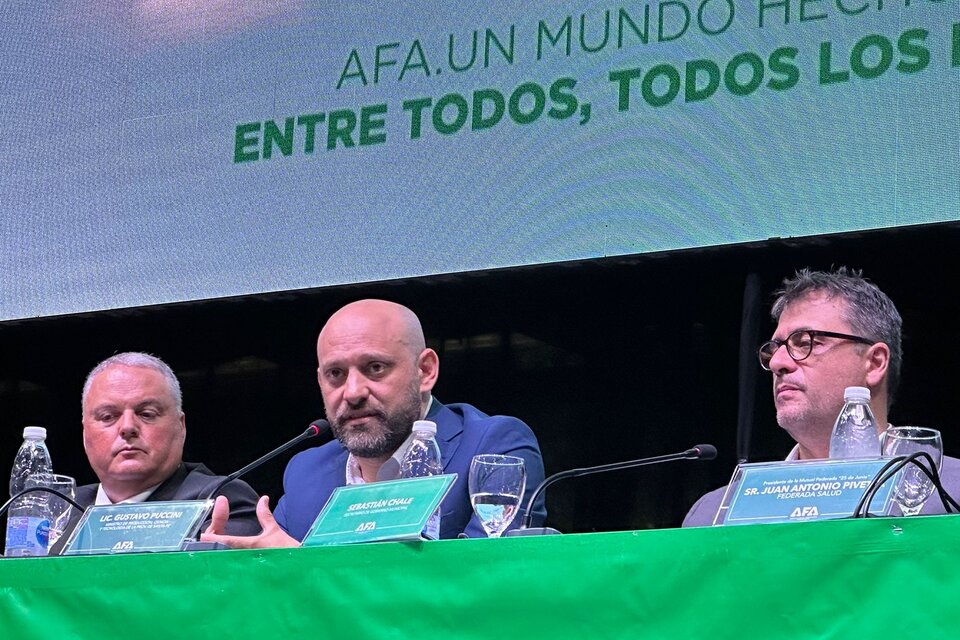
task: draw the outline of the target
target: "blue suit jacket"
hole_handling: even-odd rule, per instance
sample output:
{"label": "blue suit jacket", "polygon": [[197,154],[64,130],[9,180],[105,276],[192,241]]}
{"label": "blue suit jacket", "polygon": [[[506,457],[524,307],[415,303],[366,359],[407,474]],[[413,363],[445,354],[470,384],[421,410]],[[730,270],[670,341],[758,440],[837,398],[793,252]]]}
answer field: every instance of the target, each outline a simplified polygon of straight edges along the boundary
{"label": "blue suit jacket", "polygon": [[[527,425],[515,418],[504,416],[490,416],[467,404],[441,405],[435,398],[426,418],[437,423],[437,441],[441,452],[444,474],[457,473],[458,477],[441,505],[441,539],[456,538],[462,531],[471,537],[484,537],[485,533],[470,504],[468,488],[468,474],[472,456],[483,453],[515,455],[524,459],[527,477],[525,493],[520,512],[509,528],[518,528],[530,494],[544,479],[543,462],[536,437]],[[335,489],[346,485],[346,465],[348,452],[337,440],[321,446],[303,451],[292,458],[284,473],[284,495],[273,512],[278,524],[294,538],[301,541]],[[533,526],[541,526],[547,516],[542,495],[534,509]]]}

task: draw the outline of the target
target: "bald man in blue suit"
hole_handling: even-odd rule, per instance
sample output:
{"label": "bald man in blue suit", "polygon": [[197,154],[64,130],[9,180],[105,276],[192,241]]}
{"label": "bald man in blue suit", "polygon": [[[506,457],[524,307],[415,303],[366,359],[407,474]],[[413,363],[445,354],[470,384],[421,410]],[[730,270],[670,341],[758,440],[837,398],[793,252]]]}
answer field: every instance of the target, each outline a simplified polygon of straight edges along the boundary
{"label": "bald man in blue suit", "polygon": [[[467,482],[470,463],[473,456],[479,453],[503,453],[523,458],[528,473],[527,496],[543,479],[543,468],[536,439],[529,427],[514,417],[489,416],[468,404],[443,405],[433,399],[425,419],[438,424],[437,441],[441,452],[444,474],[457,473],[458,477],[441,506],[440,538],[456,538],[461,532],[470,537],[483,537],[485,533],[470,505]],[[294,457],[287,467],[284,477],[285,494],[278,505],[274,515],[281,528],[294,538],[301,540],[335,489],[347,484],[347,465],[350,453],[338,440],[326,445],[307,450]],[[539,526],[545,516],[542,499],[535,516]],[[517,517],[510,528],[520,525]]]}
{"label": "bald man in blue suit", "polygon": [[[284,476],[285,494],[272,515],[265,495],[256,508],[264,531],[258,536],[229,536],[221,534],[227,521],[226,507],[218,499],[211,527],[201,538],[239,548],[254,548],[298,545],[336,487],[396,478],[399,464],[415,420],[428,419],[438,423],[437,437],[445,473],[457,473],[459,477],[441,504],[440,538],[485,535],[469,503],[467,480],[471,458],[477,454],[507,454],[524,458],[527,478],[524,502],[545,476],[536,436],[521,420],[504,416],[490,416],[467,404],[441,405],[431,394],[440,373],[437,352],[427,348],[418,317],[404,306],[381,300],[362,300],[343,307],[332,315],[318,336],[318,381],[336,441],[300,453],[290,461]],[[541,499],[535,508],[534,524],[542,524],[546,513]]]}

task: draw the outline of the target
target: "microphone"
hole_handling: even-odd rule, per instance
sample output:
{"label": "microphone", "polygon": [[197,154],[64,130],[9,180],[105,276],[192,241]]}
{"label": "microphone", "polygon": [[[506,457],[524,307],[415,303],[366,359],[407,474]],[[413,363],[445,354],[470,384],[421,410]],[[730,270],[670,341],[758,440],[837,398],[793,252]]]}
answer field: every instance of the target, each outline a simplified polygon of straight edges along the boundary
{"label": "microphone", "polygon": [[[305,431],[284,444],[224,478],[209,492],[205,496],[196,498],[199,500],[208,500],[214,497],[229,483],[300,443],[305,440],[319,436],[323,438],[324,444],[332,439],[332,432],[328,421],[324,419],[313,420]],[[181,550],[191,552],[226,549],[227,545],[217,542],[203,542],[198,539],[201,533],[198,529],[196,535],[198,540],[185,540]]]}
{"label": "microphone", "polygon": [[602,465],[597,466],[572,469],[556,473],[543,480],[532,494],[527,505],[521,527],[504,533],[503,536],[545,535],[561,533],[550,527],[531,527],[533,508],[535,501],[548,486],[562,479],[625,469],[647,465],[686,459],[697,460],[713,460],[717,454],[717,449],[711,444],[699,444],[683,452]]}
{"label": "microphone", "polygon": [[227,476],[212,489],[207,495],[199,499],[209,499],[214,497],[229,483],[277,456],[307,439],[320,436],[325,443],[333,439],[332,433],[329,422],[324,419],[317,419],[302,433],[291,440],[247,465],[239,470]]}

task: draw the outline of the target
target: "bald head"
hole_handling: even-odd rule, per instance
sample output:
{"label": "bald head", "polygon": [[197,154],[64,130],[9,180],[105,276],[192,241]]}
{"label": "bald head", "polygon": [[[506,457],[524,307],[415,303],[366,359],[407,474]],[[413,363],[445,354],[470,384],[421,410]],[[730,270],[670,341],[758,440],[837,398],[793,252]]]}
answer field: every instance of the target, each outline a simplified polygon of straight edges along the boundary
{"label": "bald head", "polygon": [[321,331],[318,340],[318,356],[322,353],[326,344],[354,335],[358,340],[364,335],[375,335],[385,340],[402,347],[416,358],[425,348],[425,340],[419,319],[409,308],[393,302],[375,299],[365,299],[344,306],[332,315]]}
{"label": "bald head", "polygon": [[318,379],[327,415],[335,435],[354,456],[362,459],[382,461],[391,455],[410,433],[412,423],[425,415],[439,371],[438,355],[426,346],[420,322],[411,310],[401,305],[383,300],[366,299],[346,305],[332,315],[321,331],[317,341]]}

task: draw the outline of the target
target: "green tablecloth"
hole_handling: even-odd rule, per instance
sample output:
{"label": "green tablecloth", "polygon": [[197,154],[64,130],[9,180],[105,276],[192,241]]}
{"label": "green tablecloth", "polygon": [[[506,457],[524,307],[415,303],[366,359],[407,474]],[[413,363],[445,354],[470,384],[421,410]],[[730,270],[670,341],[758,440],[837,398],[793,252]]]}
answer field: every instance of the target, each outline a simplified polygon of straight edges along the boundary
{"label": "green tablecloth", "polygon": [[956,604],[960,598],[960,518],[942,516],[734,527],[415,543],[384,543],[331,548],[0,560],[0,638],[271,638],[297,634],[320,638],[535,638],[846,637],[953,637]]}

